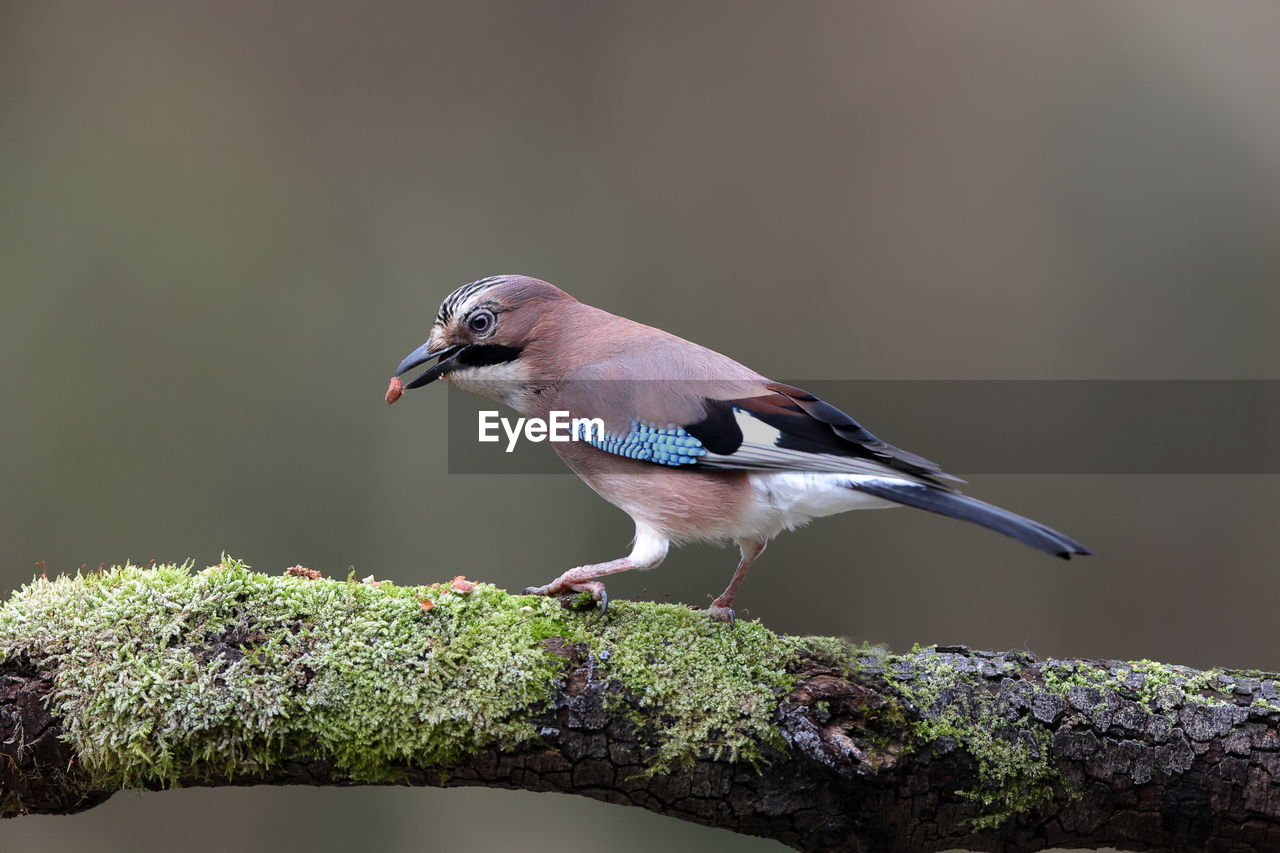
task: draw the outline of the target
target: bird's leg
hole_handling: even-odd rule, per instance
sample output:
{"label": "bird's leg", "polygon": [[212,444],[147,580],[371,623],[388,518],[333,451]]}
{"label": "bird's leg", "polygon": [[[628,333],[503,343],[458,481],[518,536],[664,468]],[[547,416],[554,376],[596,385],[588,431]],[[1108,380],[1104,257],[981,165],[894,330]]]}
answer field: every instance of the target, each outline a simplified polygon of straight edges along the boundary
{"label": "bird's leg", "polygon": [[667,552],[669,543],[664,536],[646,527],[637,524],[637,532],[631,554],[626,557],[603,563],[578,567],[568,570],[550,583],[539,587],[526,588],[523,594],[555,596],[570,592],[588,592],[598,604],[602,615],[608,608],[608,597],[605,587],[596,578],[628,570],[653,568],[662,562]]}
{"label": "bird's leg", "polygon": [[531,587],[524,590],[524,594],[553,596],[573,592],[588,592],[599,605],[601,613],[606,612],[608,605],[608,596],[604,585],[595,579],[606,575],[638,568],[648,568],[639,565],[628,558],[621,558],[609,562],[573,568],[565,572],[549,584],[538,587]]}
{"label": "bird's leg", "polygon": [[731,606],[739,586],[752,564],[764,550],[768,540],[738,540],[741,553],[741,558],[732,578],[724,592],[712,602],[708,609],[708,614],[714,619],[725,622],[732,623],[737,616]]}

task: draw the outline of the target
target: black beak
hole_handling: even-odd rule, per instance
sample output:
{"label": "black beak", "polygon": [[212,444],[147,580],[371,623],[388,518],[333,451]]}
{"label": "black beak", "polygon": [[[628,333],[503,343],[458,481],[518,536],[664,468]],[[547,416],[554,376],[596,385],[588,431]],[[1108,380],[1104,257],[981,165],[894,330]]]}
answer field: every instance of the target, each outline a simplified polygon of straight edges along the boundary
{"label": "black beak", "polygon": [[427,362],[434,358],[438,358],[437,363],[414,380],[404,385],[406,389],[418,388],[435,380],[455,367],[454,358],[464,349],[466,345],[455,345],[433,350],[429,350],[429,343],[425,343],[404,358],[395,371],[395,375],[399,376],[407,371]]}

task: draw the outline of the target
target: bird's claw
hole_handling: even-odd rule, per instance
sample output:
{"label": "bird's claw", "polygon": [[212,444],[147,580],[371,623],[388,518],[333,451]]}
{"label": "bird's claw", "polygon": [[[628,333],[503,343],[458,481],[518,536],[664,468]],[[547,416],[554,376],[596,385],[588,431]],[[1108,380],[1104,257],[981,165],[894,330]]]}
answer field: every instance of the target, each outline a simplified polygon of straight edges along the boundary
{"label": "bird's claw", "polygon": [[572,590],[581,593],[588,593],[591,597],[593,606],[598,608],[598,615],[603,617],[608,610],[609,598],[605,586],[597,581],[586,581],[570,585]]}
{"label": "bird's claw", "polygon": [[709,606],[707,611],[708,615],[711,619],[729,624],[731,626],[735,624],[736,618],[736,613],[732,608],[720,606],[713,603]]}
{"label": "bird's claw", "polygon": [[609,597],[603,584],[596,582],[584,582],[561,587],[551,584],[538,587],[529,587],[524,589],[523,594],[527,595],[560,596],[563,605],[574,609],[583,610],[588,609],[585,602],[579,602],[579,596],[582,592],[591,595],[590,609],[598,609],[598,615],[602,617],[606,614],[609,604]]}

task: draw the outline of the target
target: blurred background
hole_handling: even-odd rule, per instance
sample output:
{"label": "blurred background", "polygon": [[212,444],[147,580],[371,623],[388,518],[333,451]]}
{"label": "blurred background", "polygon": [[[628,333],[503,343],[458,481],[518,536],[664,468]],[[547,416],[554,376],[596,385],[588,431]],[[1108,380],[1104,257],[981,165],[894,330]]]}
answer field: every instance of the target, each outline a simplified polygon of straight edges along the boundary
{"label": "blurred background", "polygon": [[[631,523],[571,476],[449,476],[444,441],[448,393],[426,388],[389,409],[381,399],[390,370],[424,339],[439,301],[456,286],[492,273],[523,272],[553,281],[584,301],[717,348],[774,377],[794,379],[1280,379],[1280,51],[1280,6],[1265,0],[1020,3],[522,2],[7,2],[0,2],[0,589],[22,585],[42,561],[50,573],[129,559],[215,563],[224,550],[269,573],[294,565],[424,584],[462,574],[517,589],[625,552]],[[917,642],[1274,670],[1275,531],[1280,476],[986,474],[960,470],[974,494],[1049,523],[1093,546],[1099,556],[1063,564],[978,528],[910,511],[837,516],[776,540],[740,593],[741,611],[781,632],[842,635],[903,648]],[[0,826],[6,849],[40,850],[419,849],[561,851],[572,838],[605,850],[767,850],[777,845],[580,799],[489,790],[261,789],[125,795],[78,817],[27,817]],[[673,553],[659,570],[612,579],[612,595],[704,603],[723,588],[735,560],[731,551],[692,546]],[[892,442],[898,437],[854,398],[832,400]]]}

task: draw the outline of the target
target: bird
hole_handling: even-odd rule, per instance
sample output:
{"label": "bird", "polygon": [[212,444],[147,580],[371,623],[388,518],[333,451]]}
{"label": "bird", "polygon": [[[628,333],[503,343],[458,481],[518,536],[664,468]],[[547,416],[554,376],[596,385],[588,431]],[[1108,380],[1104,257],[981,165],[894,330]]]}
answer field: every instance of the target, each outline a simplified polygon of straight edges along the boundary
{"label": "bird", "polygon": [[[662,330],[584,304],[549,282],[517,274],[484,277],[457,288],[440,303],[426,342],[409,353],[396,367],[387,401],[438,380],[504,404],[530,420],[561,412],[599,424],[551,446],[564,463],[602,498],[627,513],[636,527],[631,549],[624,558],[568,569],[549,583],[524,590],[525,594],[556,596],[587,592],[602,615],[610,602],[602,578],[623,571],[655,568],[673,546],[693,542],[736,543],[741,556],[726,589],[706,609],[712,619],[732,624],[739,585],[772,537],[817,518],[856,509],[908,506],[980,525],[1062,559],[1092,553],[1087,547],[1048,526],[959,492],[955,484],[964,482],[923,457],[886,443],[838,408],[797,387],[774,381],[723,354]],[[432,361],[427,370],[405,384],[398,378]]]}

